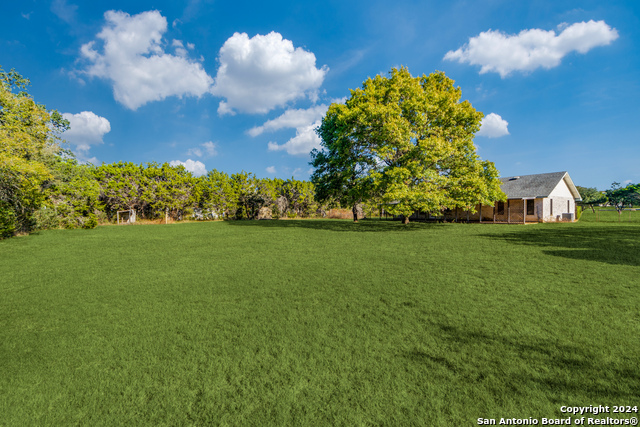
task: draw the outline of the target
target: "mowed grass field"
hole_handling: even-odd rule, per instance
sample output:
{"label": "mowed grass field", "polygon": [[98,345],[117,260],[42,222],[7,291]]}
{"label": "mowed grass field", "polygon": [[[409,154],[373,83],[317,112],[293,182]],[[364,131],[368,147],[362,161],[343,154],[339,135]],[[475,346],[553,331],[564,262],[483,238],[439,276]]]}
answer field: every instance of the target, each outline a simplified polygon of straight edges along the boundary
{"label": "mowed grass field", "polygon": [[[567,418],[560,406],[640,405],[640,222],[594,222],[587,210],[579,223],[522,225],[457,224],[409,224],[381,221],[250,221],[102,227],[92,230],[56,230],[0,241],[0,425],[405,425],[450,426],[477,425],[477,418]],[[601,414],[621,419],[638,414]]]}

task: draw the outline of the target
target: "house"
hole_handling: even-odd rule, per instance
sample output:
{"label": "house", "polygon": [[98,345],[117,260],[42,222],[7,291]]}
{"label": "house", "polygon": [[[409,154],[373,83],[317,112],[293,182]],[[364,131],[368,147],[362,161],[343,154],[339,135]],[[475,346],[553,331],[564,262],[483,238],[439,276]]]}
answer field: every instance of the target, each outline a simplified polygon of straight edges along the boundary
{"label": "house", "polygon": [[507,196],[507,202],[497,202],[490,206],[477,205],[475,214],[463,209],[451,210],[444,213],[447,220],[514,223],[539,222],[576,221],[576,201],[580,201],[581,197],[567,171],[559,172],[501,178],[501,189]]}

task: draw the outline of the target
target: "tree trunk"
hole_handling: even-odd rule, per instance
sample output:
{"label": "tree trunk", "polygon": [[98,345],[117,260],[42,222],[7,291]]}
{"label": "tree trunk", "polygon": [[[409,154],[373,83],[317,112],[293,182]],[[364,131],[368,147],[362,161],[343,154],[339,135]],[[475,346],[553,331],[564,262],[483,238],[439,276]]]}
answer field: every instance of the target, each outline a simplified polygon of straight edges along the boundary
{"label": "tree trunk", "polygon": [[358,204],[354,204],[352,208],[352,210],[354,222],[358,222],[357,205]]}
{"label": "tree trunk", "polygon": [[593,204],[591,205],[590,205],[592,209],[592,211],[595,215],[595,209]]}
{"label": "tree trunk", "polygon": [[407,224],[411,221],[409,221],[409,216],[407,216],[403,215],[402,218],[402,224]]}

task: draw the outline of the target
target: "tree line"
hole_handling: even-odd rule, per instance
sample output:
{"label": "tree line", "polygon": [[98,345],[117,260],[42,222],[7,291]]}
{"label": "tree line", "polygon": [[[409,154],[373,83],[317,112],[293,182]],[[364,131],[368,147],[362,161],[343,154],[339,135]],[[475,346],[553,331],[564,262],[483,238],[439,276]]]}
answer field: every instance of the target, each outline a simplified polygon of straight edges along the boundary
{"label": "tree line", "polygon": [[92,228],[99,222],[114,222],[118,211],[135,210],[138,218],[147,219],[168,218],[179,220],[196,217],[215,219],[246,219],[296,217],[307,217],[315,215],[318,207],[314,200],[313,184],[293,179],[260,179],[247,171],[229,175],[224,172],[214,170],[203,176],[195,177],[182,166],[172,166],[168,164],[149,163],[138,165],[128,162],[121,162],[96,166],[78,164],[74,159],[67,159],[60,163],[61,167],[55,181],[47,185],[45,203],[35,214],[36,228],[77,227]]}
{"label": "tree line", "polygon": [[62,136],[70,124],[55,110],[47,110],[45,106],[36,103],[26,91],[29,81],[13,70],[6,72],[0,68],[0,238],[37,229],[58,228],[93,228],[100,222],[114,221],[117,211],[134,209],[139,218],[148,219],[162,218],[185,219],[196,213],[203,218],[244,219],[294,217],[308,217],[321,213],[320,206],[315,200],[313,183],[292,179],[260,179],[248,172],[229,174],[215,170],[196,178],[182,166],[172,166],[168,164],[148,163],[139,165],[123,162],[95,166],[78,162],[72,152],[64,147]]}
{"label": "tree line", "polygon": [[115,222],[117,211],[135,210],[138,218],[147,219],[170,218],[174,221],[196,217],[214,219],[303,218],[320,214],[318,203],[314,200],[313,184],[293,179],[261,179],[248,172],[242,172],[229,175],[224,172],[213,170],[203,176],[195,177],[181,165],[173,166],[167,164],[149,163],[138,165],[128,162],[121,162],[96,166],[89,164],[80,164],[74,157],[58,155],[47,160],[47,175],[40,180],[39,189],[33,188],[33,194],[16,193],[12,195],[12,200],[3,201],[0,217],[0,229],[5,238],[17,232],[27,232],[38,229],[62,228],[94,228],[98,223]]}

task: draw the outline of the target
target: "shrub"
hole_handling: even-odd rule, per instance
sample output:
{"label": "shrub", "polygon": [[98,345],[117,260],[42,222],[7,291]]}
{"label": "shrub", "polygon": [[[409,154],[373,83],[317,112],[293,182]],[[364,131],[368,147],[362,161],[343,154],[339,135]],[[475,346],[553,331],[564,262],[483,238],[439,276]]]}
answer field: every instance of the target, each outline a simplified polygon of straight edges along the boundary
{"label": "shrub", "polygon": [[15,232],[16,228],[16,221],[15,214],[8,204],[4,202],[0,202],[0,239],[5,238],[12,237]]}
{"label": "shrub", "polygon": [[96,215],[91,213],[84,217],[79,217],[83,219],[82,224],[82,228],[86,229],[90,229],[95,228],[98,224],[98,220]]}
{"label": "shrub", "polygon": [[34,213],[35,223],[36,224],[35,228],[39,230],[48,229],[52,229],[60,227],[60,221],[58,217],[58,214],[55,208],[43,206]]}
{"label": "shrub", "polygon": [[106,213],[106,212],[103,211],[95,208],[94,213],[99,224],[105,224],[109,223],[109,219]]}

